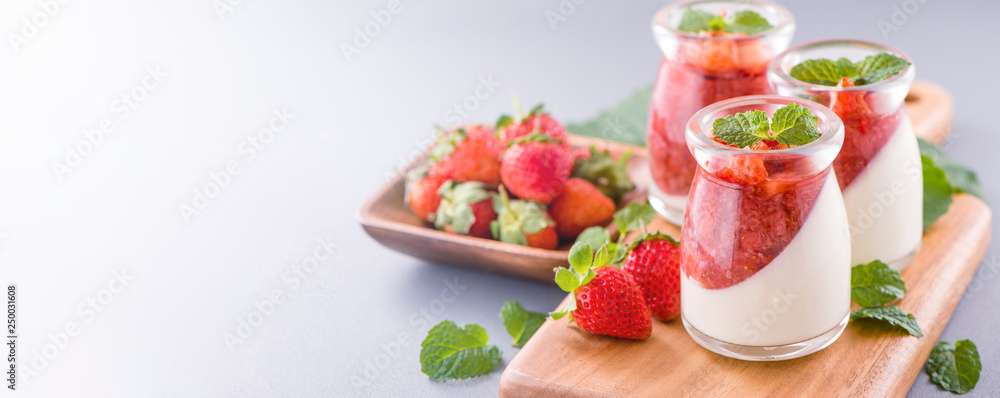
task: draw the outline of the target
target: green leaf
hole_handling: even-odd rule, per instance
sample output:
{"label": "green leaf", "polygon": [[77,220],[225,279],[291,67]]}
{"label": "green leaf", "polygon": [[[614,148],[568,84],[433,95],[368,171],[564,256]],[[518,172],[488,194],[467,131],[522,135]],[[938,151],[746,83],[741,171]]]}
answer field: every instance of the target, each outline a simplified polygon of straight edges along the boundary
{"label": "green leaf", "polygon": [[791,146],[796,145],[805,145],[819,138],[821,134],[818,129],[818,118],[813,115],[810,109],[803,107],[796,103],[790,103],[781,107],[776,110],[772,119],[771,126],[773,133],[774,139],[780,143]]}
{"label": "green leaf", "polygon": [[908,313],[897,307],[891,306],[889,307],[863,308],[853,311],[850,315],[850,319],[854,320],[859,319],[871,319],[885,322],[901,329],[913,336],[919,337],[924,336],[913,315]]}
{"label": "green leaf", "polygon": [[621,200],[625,194],[635,189],[635,185],[630,180],[627,162],[631,155],[631,151],[626,152],[616,159],[608,149],[598,151],[595,146],[590,146],[590,157],[581,157],[576,159],[573,166],[572,177],[582,178],[592,183],[597,189],[617,203]]}
{"label": "green leaf", "polygon": [[535,115],[544,113],[544,105],[543,103],[539,103],[539,104],[532,108],[528,113],[527,118]]}
{"label": "green leaf", "polygon": [[645,203],[631,203],[624,208],[615,212],[613,217],[620,234],[623,236],[629,231],[640,228],[642,224],[648,225],[656,215],[655,210],[649,205]]}
{"label": "green leaf", "polygon": [[933,160],[929,157],[925,155],[921,155],[923,178],[923,227],[925,231],[931,224],[947,212],[952,200],[953,190],[943,170],[936,166]]}
{"label": "green leaf", "polygon": [[956,161],[947,155],[941,148],[934,144],[925,140],[917,138],[921,154],[928,156],[933,160],[935,165],[942,169],[954,191],[960,193],[968,193],[981,199],[985,202],[989,204],[976,173]]}
{"label": "green leaf", "polygon": [[581,275],[585,273],[587,268],[592,267],[594,255],[593,251],[589,245],[584,243],[575,243],[571,248],[569,252],[568,261],[571,266],[577,273]]}
{"label": "green leaf", "polygon": [[732,33],[743,33],[749,35],[755,34],[770,29],[772,26],[768,21],[756,12],[749,10],[742,10],[734,13],[727,24],[722,28],[726,31]]}
{"label": "green leaf", "polygon": [[586,229],[578,236],[575,242],[589,245],[591,247],[600,247],[610,241],[610,234],[606,228],[599,226],[594,226]]}
{"label": "green leaf", "polygon": [[593,268],[587,269],[587,273],[581,281],[580,285],[582,286],[587,284],[591,281],[596,277],[596,273],[595,273]]}
{"label": "green leaf", "polygon": [[606,244],[606,246],[608,249],[609,255],[611,258],[611,264],[619,264],[624,261],[624,259],[627,253],[627,247],[613,242]]}
{"label": "green leaf", "polygon": [[849,60],[842,58],[836,62],[829,59],[812,59],[804,61],[794,66],[791,70],[789,74],[792,78],[809,83],[828,86],[836,86],[844,75],[846,66],[843,61],[850,65],[853,71],[854,65]]}
{"label": "green leaf", "polygon": [[856,64],[858,77],[855,82],[858,85],[871,84],[885,79],[900,72],[911,65],[908,61],[894,55],[886,53],[882,53],[869,56]]}
{"label": "green leaf", "polygon": [[957,341],[954,347],[946,342],[937,342],[928,359],[926,370],[932,381],[948,391],[959,394],[964,394],[974,389],[979,379],[980,373],[982,367],[979,354],[976,345],[970,340]]}
{"label": "green leaf", "polygon": [[703,31],[712,31],[710,24],[717,16],[707,11],[690,8],[688,8],[683,15],[677,29],[684,32],[697,33]]}
{"label": "green leaf", "polygon": [[607,246],[602,245],[597,251],[594,256],[593,267],[596,268],[608,265],[610,264],[611,258]]}
{"label": "green leaf", "polygon": [[550,312],[549,315],[553,320],[558,320],[566,316],[570,311],[566,310],[560,310],[562,311]]}
{"label": "green leaf", "polygon": [[514,119],[511,116],[507,115],[501,115],[496,123],[496,130],[500,130],[513,123],[514,123]]}
{"label": "green leaf", "polygon": [[555,281],[561,289],[567,292],[571,292],[578,288],[581,284],[580,277],[572,271],[565,268],[557,268],[555,276]]}
{"label": "green leaf", "polygon": [[645,145],[647,132],[647,118],[652,88],[651,84],[636,91],[612,108],[602,112],[595,119],[579,124],[570,124],[566,126],[567,130],[574,134],[627,143],[641,146]]}
{"label": "green leaf", "polygon": [[730,145],[734,145],[741,148],[749,147],[764,139],[772,139],[769,133],[770,127],[766,112],[759,110],[752,110],[717,119],[712,123],[713,135],[718,139]]}
{"label": "green leaf", "polygon": [[428,375],[432,381],[439,382],[456,379],[464,379],[487,374],[494,370],[499,362],[502,354],[501,350],[494,345],[487,346],[488,340],[487,332],[480,325],[470,324],[460,328],[451,321],[445,320],[431,328],[423,342],[420,356],[422,372]]}
{"label": "green leaf", "polygon": [[[843,77],[847,77],[853,81],[857,79],[858,73],[857,66],[847,58],[842,57],[838,59],[835,63],[838,70],[838,74]],[[841,79],[838,78],[836,82],[832,85],[837,85]]]}
{"label": "green leaf", "polygon": [[500,314],[505,328],[514,339],[513,346],[518,347],[522,347],[528,341],[544,322],[547,317],[543,314],[527,311],[516,301],[507,301],[503,306]]}
{"label": "green leaf", "polygon": [[906,288],[900,273],[878,259],[869,263],[853,267],[851,271],[851,300],[863,307],[880,307],[897,299],[901,299],[905,296]]}

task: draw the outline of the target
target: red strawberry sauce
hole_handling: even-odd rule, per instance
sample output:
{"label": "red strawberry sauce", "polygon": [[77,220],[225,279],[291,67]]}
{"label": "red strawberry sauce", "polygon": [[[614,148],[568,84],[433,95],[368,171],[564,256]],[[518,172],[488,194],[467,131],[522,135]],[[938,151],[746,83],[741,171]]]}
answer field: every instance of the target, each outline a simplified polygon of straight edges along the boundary
{"label": "red strawberry sauce", "polygon": [[[852,92],[850,93],[839,93],[838,103],[832,108],[844,122],[845,134],[843,147],[833,163],[841,189],[848,187],[880,151],[895,132],[905,116],[905,106],[900,105],[896,110],[890,113],[879,115],[870,111],[863,101],[863,92]],[[857,95],[857,101],[844,101],[850,95]],[[840,106],[845,104],[850,106]]]}
{"label": "red strawberry sauce", "polygon": [[769,89],[766,77],[766,68],[760,67],[745,69],[732,65],[732,69],[725,68],[709,71],[699,66],[675,62],[663,58],[652,94],[649,111],[648,142],[651,158],[650,168],[653,180],[666,193],[672,195],[687,195],[697,166],[685,142],[684,133],[686,124],[692,115],[702,108],[718,101],[740,96],[769,93]]}
{"label": "red strawberry sauce", "polygon": [[808,177],[792,170],[766,169],[760,159],[746,158],[734,162],[736,166],[725,168],[714,174],[699,167],[692,183],[682,234],[682,266],[686,275],[708,289],[721,289],[737,284],[753,275],[774,260],[794,238],[809,215],[828,176],[830,168]]}

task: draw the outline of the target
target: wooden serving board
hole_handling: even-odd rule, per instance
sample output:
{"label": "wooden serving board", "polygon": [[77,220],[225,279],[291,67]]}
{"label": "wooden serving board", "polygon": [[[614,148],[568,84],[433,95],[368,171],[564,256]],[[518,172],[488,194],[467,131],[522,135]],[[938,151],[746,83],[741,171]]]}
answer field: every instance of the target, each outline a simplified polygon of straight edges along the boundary
{"label": "wooden serving board", "polygon": [[[835,396],[902,397],[908,392],[980,263],[990,240],[991,211],[986,204],[971,195],[956,195],[948,212],[927,230],[922,241],[922,248],[914,262],[902,273],[908,293],[898,304],[905,311],[914,314],[925,335],[919,339],[890,329],[879,323],[851,321],[840,338],[824,350],[802,358],[779,362],[747,362],[720,356],[701,347],[689,337],[679,319],[666,323],[654,320],[653,334],[648,340],[636,342],[590,334],[564,320],[546,322],[508,365],[500,381],[500,395],[504,397],[573,396],[599,397],[612,396],[757,397],[831,397]],[[680,229],[662,220],[656,220],[650,227],[677,237]]]}

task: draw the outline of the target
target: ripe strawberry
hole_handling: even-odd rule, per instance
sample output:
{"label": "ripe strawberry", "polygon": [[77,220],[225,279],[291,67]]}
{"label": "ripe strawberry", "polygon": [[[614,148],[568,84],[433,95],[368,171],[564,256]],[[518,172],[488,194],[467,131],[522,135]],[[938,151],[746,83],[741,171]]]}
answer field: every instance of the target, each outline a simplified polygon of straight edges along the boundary
{"label": "ripe strawberry", "polygon": [[544,106],[540,104],[534,108],[522,119],[515,119],[505,115],[501,116],[497,123],[497,130],[501,142],[506,146],[510,146],[512,141],[516,140],[517,138],[524,137],[536,132],[544,134],[557,139],[562,140],[561,144],[564,148],[569,149],[569,144],[568,135],[564,127],[544,110]]}
{"label": "ripe strawberry", "polygon": [[627,163],[631,155],[630,151],[620,155],[607,149],[599,150],[594,146],[590,146],[589,150],[582,148],[574,154],[574,164],[571,176],[581,178],[590,182],[599,190],[615,202],[619,202],[624,195],[636,188],[630,179]]}
{"label": "ripe strawberry", "polygon": [[493,237],[503,242],[511,243],[533,247],[552,250],[558,246],[558,238],[554,225],[556,224],[545,210],[545,206],[536,202],[521,200],[510,200],[503,186],[501,186],[499,195],[493,198],[494,209],[498,215],[497,220],[491,223]]}
{"label": "ripe strawberry", "polygon": [[[833,93],[833,97],[830,108],[842,119],[854,119],[864,117],[870,114],[871,111],[864,99],[866,91],[839,91]],[[841,81],[838,83],[837,87],[845,88],[856,87],[852,80],[846,77],[842,77]]]}
{"label": "ripe strawberry", "polygon": [[561,194],[552,201],[549,207],[549,212],[554,220],[559,237],[566,239],[574,239],[584,230],[589,227],[606,224],[611,221],[616,209],[615,203],[588,181],[578,178],[570,178],[564,185]]}
{"label": "ripe strawberry", "polygon": [[575,321],[580,328],[591,333],[629,339],[642,340],[651,336],[652,324],[650,311],[643,297],[642,290],[628,273],[614,266],[607,266],[610,262],[606,251],[602,257],[600,250],[597,257],[587,244],[578,243],[571,249],[569,257],[571,269],[557,269],[556,281],[562,289],[573,293],[574,299],[568,306],[560,311],[551,313],[552,319],[559,319],[568,314],[571,321]]}
{"label": "ripe strawberry", "polygon": [[512,141],[512,145],[502,154],[500,173],[502,182],[511,193],[521,198],[538,202],[544,204],[550,203],[561,191],[572,170],[572,159],[569,150],[559,145],[560,140],[538,133],[534,133]]}
{"label": "ripe strawberry", "polygon": [[438,192],[442,198],[434,220],[435,226],[448,232],[485,238],[490,238],[492,234],[490,228],[491,222],[497,219],[497,215],[493,208],[492,198],[494,194],[487,191],[485,185],[480,182],[470,182],[460,183],[453,181],[446,181],[440,188]]}
{"label": "ripe strawberry", "polygon": [[752,155],[745,155],[734,159],[731,163],[731,167],[724,168],[716,173],[717,176],[725,181],[743,185],[755,185],[765,180],[768,176],[767,171],[762,160]]}
{"label": "ripe strawberry", "polygon": [[680,252],[679,243],[670,237],[659,233],[646,235],[632,244],[622,266],[633,278],[642,290],[645,301],[656,318],[666,322],[680,315]]}
{"label": "ripe strawberry", "polygon": [[410,172],[407,177],[405,197],[407,203],[419,219],[432,222],[439,206],[441,198],[438,191],[441,186],[448,179],[439,175],[427,175],[427,167],[418,167]]}
{"label": "ripe strawberry", "polygon": [[499,170],[501,165],[499,159],[503,147],[490,127],[473,125],[447,133],[442,133],[437,144],[430,153],[431,162],[430,173],[460,182],[479,181],[492,188],[496,187],[500,182]]}

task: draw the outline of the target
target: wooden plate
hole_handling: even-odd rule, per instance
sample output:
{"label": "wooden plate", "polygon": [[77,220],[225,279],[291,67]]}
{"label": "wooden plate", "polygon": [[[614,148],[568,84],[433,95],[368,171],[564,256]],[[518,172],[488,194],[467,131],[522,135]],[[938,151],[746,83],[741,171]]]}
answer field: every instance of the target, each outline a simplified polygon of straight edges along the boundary
{"label": "wooden plate", "polygon": [[[557,250],[548,250],[525,247],[486,239],[450,234],[435,230],[418,219],[404,204],[404,172],[380,189],[363,205],[357,216],[359,222],[370,236],[383,245],[399,252],[430,261],[464,267],[492,271],[552,283],[554,274],[553,269],[557,267],[565,267],[569,244],[565,243]],[[947,134],[950,128],[952,115],[952,100],[946,91],[934,84],[918,81],[914,85],[906,100],[907,105],[917,136],[935,142],[940,142]],[[646,201],[648,153],[645,148],[587,137],[571,136],[571,144],[575,148],[599,144],[618,151],[632,150],[633,155],[629,163],[631,177],[637,188],[624,199],[625,203]],[[419,164],[420,159],[406,169]]]}
{"label": "wooden plate", "polygon": [[[770,397],[902,397],[906,395],[975,273],[990,241],[991,211],[987,205],[970,194],[956,195],[948,212],[925,232],[920,253],[913,263],[902,273],[908,293],[898,306],[914,315],[925,336],[918,338],[892,331],[877,323],[850,322],[840,338],[824,350],[802,358],[779,362],[746,362],[717,355],[696,344],[687,334],[679,319],[666,323],[654,320],[652,336],[648,340],[635,342],[590,334],[563,320],[546,322],[508,365],[501,378],[499,389],[502,397],[574,396],[597,397],[615,396],[644,397],[674,396],[707,397],[765,396]],[[679,229],[665,222],[650,227],[678,237]]]}

